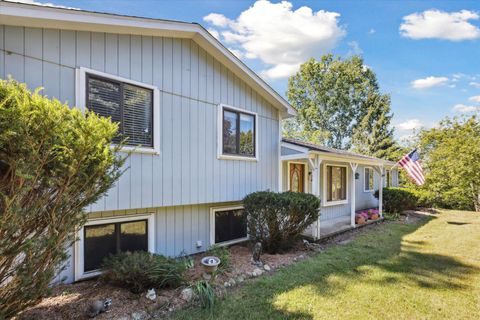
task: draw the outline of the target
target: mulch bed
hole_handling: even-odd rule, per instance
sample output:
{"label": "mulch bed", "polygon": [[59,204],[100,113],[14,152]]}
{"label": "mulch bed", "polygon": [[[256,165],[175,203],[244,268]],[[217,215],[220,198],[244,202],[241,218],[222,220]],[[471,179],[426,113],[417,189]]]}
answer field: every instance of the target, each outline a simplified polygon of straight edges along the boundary
{"label": "mulch bed", "polygon": [[[17,319],[47,320],[58,319],[88,319],[86,312],[91,301],[112,298],[112,306],[107,312],[99,314],[95,319],[119,319],[123,320],[132,319],[138,320],[162,316],[177,309],[185,307],[191,303],[181,299],[181,292],[185,287],[174,289],[164,289],[156,291],[157,297],[154,302],[146,298],[145,293],[139,294],[134,294],[124,289],[111,286],[97,279],[66,285],[61,285],[54,287],[50,296],[44,299],[38,304],[24,311]],[[251,249],[246,245],[236,245],[229,247],[231,268],[213,279],[220,295],[225,294],[230,287],[241,285],[242,281],[260,276],[254,272],[261,268],[261,276],[275,272],[276,269],[289,265],[324,250],[333,245],[342,245],[348,243],[357,235],[373,228],[380,228],[387,220],[358,229],[354,229],[325,240],[317,244],[306,243],[299,241],[290,251],[280,254],[262,254],[261,258],[263,263],[269,267],[258,267],[251,263]],[[200,263],[203,254],[194,255],[194,268],[187,271],[187,282],[192,283],[203,278],[203,268]],[[416,212],[409,214],[407,221],[403,215],[397,223],[412,223],[412,220],[422,219],[422,215]]]}

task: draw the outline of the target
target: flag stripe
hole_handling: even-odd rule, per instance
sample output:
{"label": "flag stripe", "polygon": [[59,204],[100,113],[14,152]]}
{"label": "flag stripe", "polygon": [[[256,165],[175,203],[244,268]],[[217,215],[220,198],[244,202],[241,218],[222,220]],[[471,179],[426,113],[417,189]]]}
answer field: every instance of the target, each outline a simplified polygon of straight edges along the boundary
{"label": "flag stripe", "polygon": [[420,161],[418,161],[419,157],[416,149],[401,158],[401,159],[398,163],[407,173],[417,185],[422,185],[425,183],[425,179],[421,165]]}

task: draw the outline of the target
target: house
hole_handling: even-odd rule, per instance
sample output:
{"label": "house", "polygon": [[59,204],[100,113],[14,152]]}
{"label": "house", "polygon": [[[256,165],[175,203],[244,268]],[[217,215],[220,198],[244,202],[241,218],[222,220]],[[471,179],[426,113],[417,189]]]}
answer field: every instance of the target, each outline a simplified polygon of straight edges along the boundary
{"label": "house", "polygon": [[[326,222],[338,218],[349,218],[356,208],[379,206],[371,191],[381,185],[378,173],[393,164],[381,160],[281,138],[281,120],[295,115],[293,108],[277,93],[202,27],[198,24],[118,15],[0,1],[0,77],[5,79],[10,76],[32,88],[43,87],[43,94],[84,110],[89,109],[119,122],[122,136],[129,139],[124,151],[132,152],[125,166],[125,173],[106,195],[88,208],[88,222],[78,233],[78,241],[67,249],[71,256],[56,280],[70,282],[96,275],[102,259],[109,254],[129,250],[144,250],[169,256],[202,252],[214,244],[229,244],[247,239],[246,222],[241,203],[245,195],[260,190],[290,190],[313,193],[324,199],[321,218],[308,232],[318,239]],[[334,192],[321,177],[325,171],[332,171],[330,180],[335,181]],[[363,178],[368,173],[367,180],[374,179],[367,193],[363,194]],[[361,173],[360,180],[354,180],[352,168]],[[391,178],[396,181],[396,173],[392,172]]]}
{"label": "house", "polygon": [[201,26],[197,24],[117,15],[0,1],[0,77],[6,79],[9,75],[33,89],[42,86],[44,94],[83,109],[90,109],[120,122],[122,135],[129,138],[126,149],[133,152],[125,166],[126,171],[108,194],[89,208],[88,223],[79,231],[77,244],[68,249],[71,257],[58,278],[71,282],[97,274],[99,264],[106,255],[123,250],[141,249],[169,256],[202,252],[215,243],[232,243],[246,238],[246,225],[240,201],[247,194],[261,190],[278,191],[280,178],[280,119],[294,115],[294,111],[288,103]]}
{"label": "house", "polygon": [[[281,190],[285,191],[306,192],[314,194],[321,199],[321,214],[318,220],[305,231],[305,235],[315,239],[327,236],[339,231],[355,227],[355,212],[364,209],[378,208],[382,216],[382,187],[398,186],[398,170],[393,162],[346,151],[329,148],[292,139],[283,138],[281,145],[281,161],[282,181]],[[379,190],[379,199],[374,197],[375,190]]]}

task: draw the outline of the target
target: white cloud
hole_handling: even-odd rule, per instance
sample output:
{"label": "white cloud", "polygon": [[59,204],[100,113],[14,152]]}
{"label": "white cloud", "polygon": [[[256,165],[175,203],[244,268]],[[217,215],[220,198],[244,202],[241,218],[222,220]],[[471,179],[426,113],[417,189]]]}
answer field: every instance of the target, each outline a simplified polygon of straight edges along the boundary
{"label": "white cloud", "polygon": [[470,23],[469,20],[478,20],[479,16],[476,12],[465,10],[450,13],[434,9],[418,13],[414,13],[403,17],[404,22],[400,26],[400,33],[402,36],[414,39],[443,39],[452,41],[471,40],[480,38],[480,29],[476,26]]}
{"label": "white cloud", "polygon": [[411,119],[404,122],[400,123],[394,126],[399,130],[404,131],[414,130],[423,127],[423,126],[422,122],[418,119]]}
{"label": "white cloud", "polygon": [[208,28],[207,31],[214,37],[218,40],[220,40],[220,34],[217,30],[212,28]]}
{"label": "white cloud", "polygon": [[476,88],[480,88],[480,83],[476,82],[473,82],[473,81],[469,83],[469,85],[475,87]]}
{"label": "white cloud", "polygon": [[315,12],[309,7],[304,6],[294,10],[292,4],[286,0],[279,3],[272,3],[268,1],[257,1],[251,7],[244,11],[234,20],[229,19],[223,15],[214,13],[207,15],[204,20],[216,26],[225,29],[221,32],[222,40],[232,46],[237,46],[243,53],[246,58],[252,59],[257,58],[267,65],[267,69],[261,72],[263,76],[274,79],[287,77],[297,71],[299,65],[311,57],[317,57],[333,49],[346,34],[345,29],[338,24],[339,13],[322,10]]}
{"label": "white cloud", "polygon": [[351,41],[346,44],[350,47],[350,48],[349,52],[346,54],[350,56],[355,55],[361,55],[363,54],[363,50],[360,47],[357,41]]}
{"label": "white cloud", "polygon": [[422,79],[418,79],[411,82],[413,88],[418,89],[426,89],[437,86],[445,85],[448,81],[449,79],[446,77],[441,77],[429,76],[429,77]]}
{"label": "white cloud", "polygon": [[244,56],[243,52],[237,49],[232,48],[228,48],[237,58],[242,59],[244,58]]}
{"label": "white cloud", "polygon": [[456,104],[452,109],[453,112],[464,113],[468,113],[478,111],[480,111],[480,107],[472,106],[461,104]]}
{"label": "white cloud", "polygon": [[230,23],[231,25],[232,21],[224,16],[225,15],[215,13],[211,13],[204,17],[203,16],[203,20],[215,26],[220,27],[227,27]]}
{"label": "white cloud", "polygon": [[58,5],[48,2],[46,3],[40,2],[33,0],[5,0],[8,2],[13,2],[29,4],[34,5],[52,7],[63,8],[67,9],[80,10],[79,8],[63,6],[62,5]]}
{"label": "white cloud", "polygon": [[475,102],[480,103],[480,95],[478,96],[473,96],[469,98],[469,101],[471,101]]}
{"label": "white cloud", "polygon": [[373,28],[372,28],[368,31],[368,35],[369,33],[371,35],[376,33],[376,30]]}

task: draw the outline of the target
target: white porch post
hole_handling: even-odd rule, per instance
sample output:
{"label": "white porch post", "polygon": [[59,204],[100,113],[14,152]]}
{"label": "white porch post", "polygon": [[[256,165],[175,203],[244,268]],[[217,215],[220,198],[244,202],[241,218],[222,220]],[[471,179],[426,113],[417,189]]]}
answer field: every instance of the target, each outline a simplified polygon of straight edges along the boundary
{"label": "white porch post", "polygon": [[[311,167],[312,171],[312,194],[316,196],[316,197],[320,197],[320,167],[322,160],[320,159],[318,155],[315,155],[313,159],[309,157],[309,166]],[[317,221],[312,225],[312,236],[315,240],[320,238],[320,216]]]}
{"label": "white porch post", "polygon": [[352,179],[351,196],[351,226],[355,228],[355,218],[356,200],[356,183],[355,178],[356,170],[358,166],[358,163],[354,163],[350,162],[350,165],[352,170],[351,181]]}
{"label": "white porch post", "polygon": [[384,169],[383,166],[379,166],[380,172],[379,192],[379,213],[380,217],[383,217],[383,184],[384,176],[383,178],[384,173]]}

